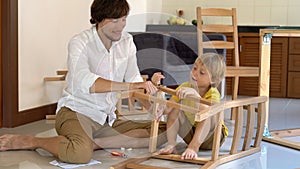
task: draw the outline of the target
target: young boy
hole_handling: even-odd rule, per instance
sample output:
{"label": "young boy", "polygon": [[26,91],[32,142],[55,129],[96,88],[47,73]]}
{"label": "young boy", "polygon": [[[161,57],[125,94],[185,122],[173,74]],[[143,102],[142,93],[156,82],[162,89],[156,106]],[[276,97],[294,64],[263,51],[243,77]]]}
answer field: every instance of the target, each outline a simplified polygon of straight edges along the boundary
{"label": "young boy", "polygon": [[[183,159],[193,159],[197,158],[199,149],[211,149],[213,142],[213,136],[217,120],[215,116],[200,122],[195,122],[194,114],[188,112],[184,112],[177,109],[169,108],[165,108],[163,114],[167,115],[167,134],[168,142],[165,148],[161,149],[158,153],[163,154],[167,154],[176,153],[175,147],[176,143],[177,133],[181,136],[188,145],[187,149],[183,153],[181,157]],[[224,77],[226,66],[222,56],[215,53],[207,53],[197,58],[190,73],[190,81],[182,83],[176,90],[176,97],[174,94],[169,101],[180,102],[185,105],[199,108],[199,105],[196,105],[194,101],[187,100],[185,98],[192,95],[201,98],[201,97],[215,102],[220,102],[220,94],[217,87]],[[221,140],[221,144],[224,142],[224,138],[228,136],[228,128],[223,124]],[[158,112],[157,117],[159,118],[162,113]]]}

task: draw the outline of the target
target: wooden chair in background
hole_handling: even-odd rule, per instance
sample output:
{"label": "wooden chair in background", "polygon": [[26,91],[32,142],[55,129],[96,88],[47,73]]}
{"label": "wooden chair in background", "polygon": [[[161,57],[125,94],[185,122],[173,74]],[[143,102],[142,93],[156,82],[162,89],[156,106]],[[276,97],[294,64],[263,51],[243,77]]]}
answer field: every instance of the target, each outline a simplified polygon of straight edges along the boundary
{"label": "wooden chair in background", "polygon": [[[198,52],[200,55],[203,54],[203,49],[225,49],[232,50],[233,56],[233,66],[227,66],[226,77],[233,77],[232,86],[232,99],[235,100],[237,99],[238,95],[239,77],[259,77],[259,67],[250,67],[240,66],[239,55],[238,34],[237,23],[236,8],[229,9],[217,8],[208,8],[204,9],[200,7],[197,7],[197,22],[198,44]],[[216,41],[214,40],[203,42],[203,33],[207,34],[214,33],[223,33],[230,38],[225,41]],[[233,112],[237,112],[234,108]],[[234,114],[232,114],[232,120]]]}

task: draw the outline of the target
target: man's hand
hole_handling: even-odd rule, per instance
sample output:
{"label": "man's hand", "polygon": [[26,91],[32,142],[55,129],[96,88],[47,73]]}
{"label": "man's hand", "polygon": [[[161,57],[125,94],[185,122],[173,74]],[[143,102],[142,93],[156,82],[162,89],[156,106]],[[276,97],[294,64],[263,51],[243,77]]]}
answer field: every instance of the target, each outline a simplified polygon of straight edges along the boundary
{"label": "man's hand", "polygon": [[152,95],[150,94],[155,94],[158,90],[156,86],[150,81],[146,81],[145,83],[144,81],[145,85],[146,93]]}
{"label": "man's hand", "polygon": [[189,96],[195,96],[201,98],[201,97],[198,92],[194,89],[189,87],[182,87],[178,90],[177,90],[176,94],[179,99],[184,99]]}
{"label": "man's hand", "polygon": [[[147,81],[142,83],[143,84],[142,89],[143,87],[145,89],[147,94],[155,94],[158,90],[156,86],[159,84],[160,84],[160,80],[164,78],[164,76],[159,72],[155,73],[154,73],[153,77],[152,75],[151,81]],[[140,86],[136,86],[136,88],[141,88],[141,87],[142,86],[138,87]],[[136,85],[141,84],[141,83],[136,83]]]}

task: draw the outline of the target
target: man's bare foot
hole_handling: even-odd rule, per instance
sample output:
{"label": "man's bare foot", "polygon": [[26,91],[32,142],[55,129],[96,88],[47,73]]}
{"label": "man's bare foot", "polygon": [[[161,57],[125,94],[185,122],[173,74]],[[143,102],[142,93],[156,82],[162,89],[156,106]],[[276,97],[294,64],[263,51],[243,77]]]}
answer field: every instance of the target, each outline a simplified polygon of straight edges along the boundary
{"label": "man's bare foot", "polygon": [[159,150],[159,154],[166,155],[172,154],[176,154],[177,152],[176,153],[176,149],[175,145],[167,145],[167,146]]}
{"label": "man's bare foot", "polygon": [[31,150],[35,149],[33,141],[34,137],[30,135],[20,135],[10,134],[6,134],[1,136],[0,137],[0,151],[14,150],[25,149],[31,149]]}
{"label": "man's bare foot", "polygon": [[197,154],[198,150],[195,150],[191,148],[187,148],[181,156],[181,159],[196,159],[198,156],[198,152]]}

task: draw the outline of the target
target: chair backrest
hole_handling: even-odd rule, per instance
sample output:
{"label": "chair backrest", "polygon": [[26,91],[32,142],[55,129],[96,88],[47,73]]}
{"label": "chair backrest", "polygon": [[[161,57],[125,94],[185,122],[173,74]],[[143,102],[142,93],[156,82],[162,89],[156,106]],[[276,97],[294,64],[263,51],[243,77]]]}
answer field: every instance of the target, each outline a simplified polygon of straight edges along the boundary
{"label": "chair backrest", "polygon": [[[197,22],[198,42],[199,46],[198,51],[199,54],[203,54],[203,50],[211,48],[216,49],[233,49],[234,51],[234,64],[235,66],[239,66],[239,62],[238,41],[238,32],[237,28],[236,9],[234,8],[231,9],[213,8],[202,9],[201,7],[197,7]],[[203,36],[204,32],[206,34],[213,33],[217,33],[232,34],[232,41],[228,39],[225,41],[213,40],[205,42],[203,42]],[[230,24],[222,22],[223,20],[218,20],[222,23],[210,23],[205,21],[206,17],[215,17],[228,18],[232,21],[231,22]],[[215,21],[218,19],[214,20]]]}

